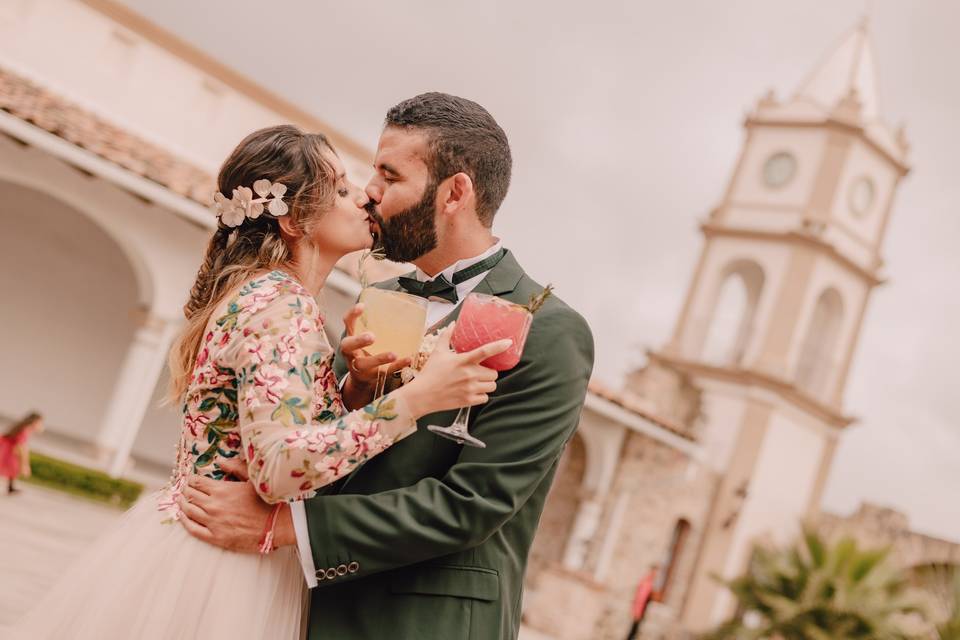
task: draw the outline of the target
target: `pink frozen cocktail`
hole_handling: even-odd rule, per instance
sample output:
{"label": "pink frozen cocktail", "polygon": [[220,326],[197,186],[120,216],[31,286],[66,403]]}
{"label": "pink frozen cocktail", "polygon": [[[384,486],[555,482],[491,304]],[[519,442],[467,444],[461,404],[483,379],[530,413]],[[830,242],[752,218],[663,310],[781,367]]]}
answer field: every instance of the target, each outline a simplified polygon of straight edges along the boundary
{"label": "pink frozen cocktail", "polygon": [[509,338],[514,342],[508,350],[484,360],[481,364],[498,371],[506,371],[518,365],[534,315],[524,306],[512,303],[497,297],[478,293],[472,293],[466,297],[451,339],[451,344],[457,352],[464,353],[498,340]]}
{"label": "pink frozen cocktail", "polygon": [[[505,371],[513,368],[519,363],[533,320],[533,315],[551,294],[552,287],[548,286],[544,291],[533,297],[528,305],[519,305],[494,296],[476,293],[469,294],[464,301],[451,340],[451,346],[459,353],[469,352],[489,343],[504,339],[512,339],[512,346],[505,351],[484,360],[481,364],[497,371]],[[449,426],[427,425],[429,431],[463,444],[484,448],[486,444],[469,433],[468,424],[470,408],[465,406],[458,413],[453,423]]]}

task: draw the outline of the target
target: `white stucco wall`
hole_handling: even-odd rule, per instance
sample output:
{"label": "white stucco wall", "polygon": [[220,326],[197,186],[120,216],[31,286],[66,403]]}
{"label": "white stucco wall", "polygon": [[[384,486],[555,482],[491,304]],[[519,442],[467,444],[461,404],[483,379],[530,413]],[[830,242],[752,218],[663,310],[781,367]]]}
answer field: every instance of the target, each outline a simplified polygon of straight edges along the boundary
{"label": "white stucco wall", "polygon": [[[723,576],[730,579],[743,571],[754,542],[762,537],[782,546],[792,543],[799,531],[814,485],[824,444],[823,438],[815,426],[806,424],[797,417],[775,409],[771,417],[736,526],[736,530],[724,565]],[[733,597],[725,590],[714,604],[711,622],[716,623],[728,615]]]}
{"label": "white stucco wall", "polygon": [[97,11],[74,0],[20,0],[20,9],[0,23],[0,37],[5,42],[0,54],[0,63],[12,66],[60,94],[102,115],[125,129],[158,143],[210,171],[214,171],[228,152],[244,135],[257,128],[282,121],[275,113],[225,86],[154,44],[118,25]]}
{"label": "white stucco wall", "polygon": [[740,385],[726,383],[710,379],[700,379],[696,382],[702,386],[704,392],[701,398],[702,414],[704,418],[700,434],[700,443],[704,451],[704,462],[711,469],[719,473],[726,470],[738,438],[742,424],[746,403],[750,390]]}
{"label": "white stucco wall", "polygon": [[[159,145],[214,175],[227,155],[244,136],[258,128],[288,122],[291,118],[236,90],[183,59],[76,0],[4,0],[0,5],[0,63],[55,93],[98,114],[127,131]],[[365,182],[370,176],[369,158],[359,158],[339,149],[351,178]]]}

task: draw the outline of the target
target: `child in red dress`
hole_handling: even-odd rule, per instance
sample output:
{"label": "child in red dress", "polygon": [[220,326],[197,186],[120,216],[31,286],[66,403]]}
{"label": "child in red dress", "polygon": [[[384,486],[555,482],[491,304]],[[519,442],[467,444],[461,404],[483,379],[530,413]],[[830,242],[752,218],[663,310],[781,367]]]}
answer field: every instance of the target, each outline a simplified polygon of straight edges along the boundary
{"label": "child in red dress", "polygon": [[13,425],[6,434],[0,437],[0,477],[8,478],[8,493],[12,494],[17,491],[14,485],[16,479],[22,475],[26,477],[30,475],[30,468],[28,442],[31,435],[43,429],[43,417],[38,413],[32,412]]}

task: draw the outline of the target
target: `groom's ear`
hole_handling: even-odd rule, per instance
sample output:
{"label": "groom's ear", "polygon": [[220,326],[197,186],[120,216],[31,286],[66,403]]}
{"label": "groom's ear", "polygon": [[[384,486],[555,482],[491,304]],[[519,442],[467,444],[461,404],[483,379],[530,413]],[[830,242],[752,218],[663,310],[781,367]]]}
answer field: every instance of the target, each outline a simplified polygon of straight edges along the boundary
{"label": "groom's ear", "polygon": [[449,177],[446,181],[446,187],[442,192],[442,209],[443,213],[451,214],[466,210],[475,210],[475,194],[473,181],[469,175],[463,172],[459,172]]}

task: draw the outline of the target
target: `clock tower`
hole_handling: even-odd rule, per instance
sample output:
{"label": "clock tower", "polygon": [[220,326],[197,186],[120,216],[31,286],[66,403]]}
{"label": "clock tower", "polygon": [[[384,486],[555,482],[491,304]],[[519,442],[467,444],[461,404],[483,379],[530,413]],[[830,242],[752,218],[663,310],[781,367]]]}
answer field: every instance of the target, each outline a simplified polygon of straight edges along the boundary
{"label": "clock tower", "polygon": [[866,21],[852,30],[785,101],[768,93],[746,118],[744,146],[724,195],[702,226],[704,245],[672,338],[662,350],[651,353],[649,367],[677,371],[701,390],[700,416],[694,428],[708,464],[719,479],[716,496],[707,514],[690,584],[680,614],[686,628],[707,629],[731,614],[732,598],[713,577],[733,578],[744,570],[753,544],[762,539],[782,544],[793,541],[802,520],[816,514],[840,432],[853,421],[844,413],[843,396],[870,294],[883,280],[882,247],[898,183],[908,173],[907,146],[902,130],[894,132],[881,120],[873,50]]}

